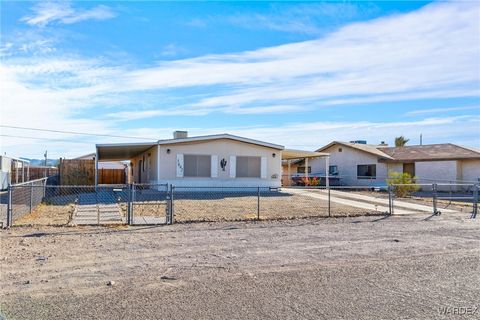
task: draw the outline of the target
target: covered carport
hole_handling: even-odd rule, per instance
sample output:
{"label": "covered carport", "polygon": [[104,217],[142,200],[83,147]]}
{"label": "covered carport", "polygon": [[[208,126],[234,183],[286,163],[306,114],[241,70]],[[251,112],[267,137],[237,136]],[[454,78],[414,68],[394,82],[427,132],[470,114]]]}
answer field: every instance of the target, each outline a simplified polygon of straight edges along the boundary
{"label": "covered carport", "polygon": [[144,153],[149,149],[153,147],[158,145],[158,142],[146,142],[142,143],[130,143],[108,144],[96,144],[95,169],[95,185],[98,185],[98,163],[105,161],[129,161],[134,158]]}
{"label": "covered carport", "polygon": [[328,188],[330,183],[329,182],[329,158],[330,154],[321,152],[289,149],[285,149],[282,153],[282,160],[287,160],[287,178],[291,186],[292,177],[291,168],[291,164],[292,160],[305,160],[305,165],[306,171],[305,169],[304,177],[308,178],[309,176],[308,167],[308,163],[309,159],[316,158],[325,158],[325,177],[326,187]]}

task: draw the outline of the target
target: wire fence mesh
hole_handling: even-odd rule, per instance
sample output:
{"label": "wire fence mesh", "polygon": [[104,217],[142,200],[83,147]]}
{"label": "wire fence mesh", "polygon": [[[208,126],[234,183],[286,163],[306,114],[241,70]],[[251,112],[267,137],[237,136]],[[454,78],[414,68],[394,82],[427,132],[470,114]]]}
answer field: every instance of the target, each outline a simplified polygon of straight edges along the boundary
{"label": "wire fence mesh", "polygon": [[136,225],[169,224],[175,222],[214,221],[234,221],[280,219],[293,219],[315,217],[342,217],[366,215],[407,214],[458,214],[476,217],[478,209],[478,184],[412,184],[384,186],[332,186],[328,188],[324,186],[302,186],[283,188],[253,187],[219,187],[177,186],[162,184],[107,185],[89,186],[70,186],[48,185],[44,179],[29,183],[10,186],[8,192],[1,195],[2,215],[3,226],[22,225],[63,225],[126,224]]}

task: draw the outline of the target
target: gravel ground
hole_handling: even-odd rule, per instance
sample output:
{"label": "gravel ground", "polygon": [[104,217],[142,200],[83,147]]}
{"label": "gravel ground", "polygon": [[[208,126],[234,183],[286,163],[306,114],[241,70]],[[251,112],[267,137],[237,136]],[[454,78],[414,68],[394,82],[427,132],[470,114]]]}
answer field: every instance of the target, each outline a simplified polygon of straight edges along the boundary
{"label": "gravel ground", "polygon": [[[406,217],[365,217],[248,222],[228,222],[181,224],[157,227],[69,227],[16,228],[1,231],[1,280],[0,297],[2,312],[9,319],[274,319],[432,319],[452,318],[441,313],[442,308],[477,308],[480,291],[480,221],[452,215],[442,216],[415,215]],[[460,318],[480,318],[480,311]]]}

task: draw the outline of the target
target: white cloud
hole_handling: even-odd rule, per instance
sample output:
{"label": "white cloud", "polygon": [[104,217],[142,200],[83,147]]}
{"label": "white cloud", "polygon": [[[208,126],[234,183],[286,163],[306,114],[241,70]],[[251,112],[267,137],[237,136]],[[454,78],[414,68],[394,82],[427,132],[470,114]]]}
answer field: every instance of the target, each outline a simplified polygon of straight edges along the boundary
{"label": "white cloud", "polygon": [[[453,2],[449,3],[435,3],[415,12],[349,25],[323,38],[233,54],[212,55],[189,59],[160,62],[157,66],[140,68],[130,65],[120,65],[107,61],[68,57],[55,54],[41,58],[21,58],[9,56],[2,61],[0,73],[1,91],[2,124],[105,133],[111,133],[121,128],[125,120],[148,118],[159,116],[198,116],[218,112],[233,114],[264,114],[293,112],[307,109],[311,112],[324,105],[393,101],[455,97],[479,97],[480,46],[478,40],[480,35],[478,18],[479,6],[475,3]],[[311,149],[335,139],[347,140],[365,138],[373,142],[400,134],[415,136],[420,132],[436,141],[457,139],[476,146],[480,145],[473,137],[479,121],[478,117],[473,116],[469,119],[448,118],[411,122],[380,123],[362,122],[313,122],[297,124],[281,124],[264,127],[218,128],[209,130],[193,128],[192,134],[224,131],[292,146],[304,143],[303,147]],[[80,19],[98,17],[72,8],[68,5],[64,10],[38,11],[43,13],[25,20],[37,25],[52,23],[72,23]],[[9,149],[16,148],[26,154],[46,146],[23,140],[9,140],[1,145]],[[130,131],[134,136],[136,132],[151,133],[154,137],[164,133],[164,129],[142,128]],[[174,89],[194,87],[195,93],[184,97],[186,90],[176,93]],[[71,145],[66,152],[80,151],[76,145]],[[2,50],[9,51],[14,45],[4,44]],[[67,134],[64,138],[79,138]]]}
{"label": "white cloud", "polygon": [[32,8],[33,14],[22,18],[21,21],[23,21],[30,25],[41,26],[45,26],[52,23],[71,24],[87,20],[104,20],[113,18],[117,15],[112,9],[104,5],[100,5],[87,9],[79,9],[73,8],[69,2],[62,1],[60,2],[41,2]]}
{"label": "white cloud", "polygon": [[426,109],[422,109],[411,111],[406,113],[406,115],[419,115],[431,113],[444,113],[448,112],[457,111],[476,110],[478,115],[479,112],[480,114],[480,105],[475,105],[477,106],[468,106],[452,107],[432,108]]}

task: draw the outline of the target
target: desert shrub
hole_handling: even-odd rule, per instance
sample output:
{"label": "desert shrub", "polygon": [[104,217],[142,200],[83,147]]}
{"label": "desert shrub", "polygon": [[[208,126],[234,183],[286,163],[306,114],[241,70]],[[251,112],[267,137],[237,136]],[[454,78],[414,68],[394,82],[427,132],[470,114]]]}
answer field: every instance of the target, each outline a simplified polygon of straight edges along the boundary
{"label": "desert shrub", "polygon": [[412,177],[409,173],[405,173],[390,171],[388,175],[387,182],[388,186],[394,186],[394,192],[397,197],[405,197],[410,196],[414,192],[418,191],[420,188],[416,183],[416,177]]}

